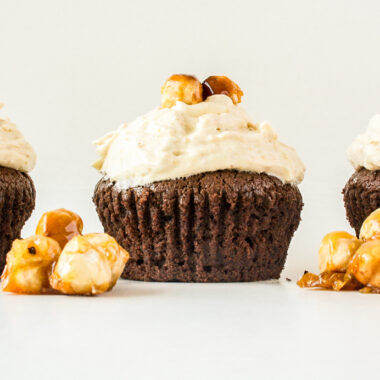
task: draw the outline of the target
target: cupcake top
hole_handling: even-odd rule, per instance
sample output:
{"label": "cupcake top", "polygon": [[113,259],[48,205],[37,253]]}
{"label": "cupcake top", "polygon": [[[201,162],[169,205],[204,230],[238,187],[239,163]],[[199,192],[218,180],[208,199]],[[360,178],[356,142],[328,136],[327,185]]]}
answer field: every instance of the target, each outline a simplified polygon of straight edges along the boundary
{"label": "cupcake top", "polygon": [[162,106],[140,117],[128,124],[121,125],[116,131],[109,133],[95,142],[100,159],[92,165],[123,188],[145,185],[157,181],[175,179],[205,172],[227,169],[270,174],[277,177],[286,183],[297,184],[302,181],[305,169],[295,150],[280,142],[268,122],[254,123],[243,109],[238,104],[243,93],[237,85],[225,77],[209,77],[201,84],[195,77],[183,75],[173,75],[162,88]]}
{"label": "cupcake top", "polygon": [[[36,154],[33,148],[25,139],[14,123],[13,123],[7,118],[0,118],[0,166],[11,168],[24,172],[29,172],[35,167],[36,161]],[[3,104],[0,104],[0,109],[2,108]]]}
{"label": "cupcake top", "polygon": [[347,149],[347,154],[350,161],[354,168],[357,170],[361,168],[365,168],[369,170],[380,170],[380,115],[376,114],[370,121],[367,129],[365,133],[358,136]]}

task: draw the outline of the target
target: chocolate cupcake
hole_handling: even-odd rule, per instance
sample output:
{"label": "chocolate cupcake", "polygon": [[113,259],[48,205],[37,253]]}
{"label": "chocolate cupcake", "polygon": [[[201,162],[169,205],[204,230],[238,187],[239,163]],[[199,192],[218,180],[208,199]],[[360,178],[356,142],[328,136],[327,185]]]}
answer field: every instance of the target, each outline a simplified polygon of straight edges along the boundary
{"label": "chocolate cupcake", "polygon": [[192,76],[175,75],[164,84],[162,106],[109,134],[96,142],[101,159],[93,165],[104,174],[96,187],[93,199],[105,231],[114,237],[129,252],[131,257],[121,277],[129,279],[151,281],[214,282],[251,281],[279,278],[285,262],[289,243],[300,221],[302,198],[297,185],[303,179],[304,167],[294,150],[278,141],[275,133],[268,123],[255,124],[238,104],[242,95],[240,88],[226,77],[210,77],[202,84]]}
{"label": "chocolate cupcake", "polygon": [[343,189],[344,203],[345,205],[347,218],[350,224],[355,230],[358,237],[361,226],[366,218],[375,210],[380,207],[380,115],[375,115],[370,122],[367,131],[363,134],[358,136],[350,146],[347,151],[349,159],[356,171],[350,178]]}
{"label": "chocolate cupcake", "polygon": [[33,182],[27,173],[35,167],[36,157],[34,150],[25,140],[14,124],[9,119],[0,119],[0,224],[0,272],[2,272],[5,264],[6,253],[10,250],[13,240],[20,237],[21,230],[26,220],[30,217],[35,205],[35,190]]}

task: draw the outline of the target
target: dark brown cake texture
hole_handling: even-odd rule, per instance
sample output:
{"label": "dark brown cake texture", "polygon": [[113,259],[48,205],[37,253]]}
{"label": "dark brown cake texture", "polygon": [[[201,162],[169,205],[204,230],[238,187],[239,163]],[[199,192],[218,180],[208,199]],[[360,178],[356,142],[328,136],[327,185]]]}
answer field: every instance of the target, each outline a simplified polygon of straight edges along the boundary
{"label": "dark brown cake texture", "polygon": [[35,190],[33,182],[29,175],[14,169],[6,168],[0,166],[0,251],[0,272],[2,272],[5,264],[6,253],[10,250],[13,240],[20,237],[21,230],[24,224],[31,214],[35,206]]}
{"label": "dark brown cake texture", "polygon": [[297,187],[283,183],[275,177],[265,174],[250,173],[231,170],[224,170],[195,175],[186,178],[156,182],[150,185],[120,190],[113,182],[102,178],[97,185],[93,199],[105,232],[113,236],[132,255],[121,277],[128,279],[151,281],[216,282],[256,281],[279,278],[285,262],[290,241],[300,222],[300,215],[303,204],[301,195]]}
{"label": "dark brown cake texture", "polygon": [[345,205],[347,218],[350,224],[355,230],[357,236],[359,236],[361,226],[365,219],[375,210],[380,207],[380,170],[373,171],[362,168],[354,173],[347,182],[342,192],[344,197],[344,203]]}

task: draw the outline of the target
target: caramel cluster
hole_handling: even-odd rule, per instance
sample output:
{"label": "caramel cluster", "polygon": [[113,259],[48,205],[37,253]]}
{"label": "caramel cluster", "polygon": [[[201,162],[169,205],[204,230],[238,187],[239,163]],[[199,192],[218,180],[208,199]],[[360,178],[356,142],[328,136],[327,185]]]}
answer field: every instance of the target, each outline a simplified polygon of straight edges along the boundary
{"label": "caramel cluster", "polygon": [[359,236],[359,239],[349,233],[341,231],[329,233],[323,239],[319,251],[319,262],[320,274],[318,275],[307,272],[301,277],[297,283],[301,288],[314,288],[329,289],[337,291],[344,290],[358,290],[364,293],[380,293],[380,208],[369,215],[362,225]]}
{"label": "caramel cluster", "polygon": [[59,209],[43,214],[37,226],[35,235],[25,239],[18,239],[13,242],[11,250],[7,253],[5,269],[1,277],[2,291],[24,294],[49,294],[95,295],[111,290],[120,276],[129,257],[128,252],[118,245],[115,239],[104,233],[97,233],[82,235],[83,221],[76,213],[63,209]]}
{"label": "caramel cluster", "polygon": [[197,78],[191,75],[179,74],[170,76],[161,89],[162,99],[162,108],[169,108],[175,105],[177,101],[179,101],[190,105],[199,103],[205,100],[211,95],[222,94],[229,96],[235,105],[236,104],[240,103],[243,93],[239,86],[226,76],[210,76],[201,83]]}

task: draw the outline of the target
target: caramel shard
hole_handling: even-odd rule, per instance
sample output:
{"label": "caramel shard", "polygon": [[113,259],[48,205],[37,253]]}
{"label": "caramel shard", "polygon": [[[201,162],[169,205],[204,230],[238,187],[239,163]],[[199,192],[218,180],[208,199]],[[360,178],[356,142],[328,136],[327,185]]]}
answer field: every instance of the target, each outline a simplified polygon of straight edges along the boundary
{"label": "caramel shard", "polygon": [[307,272],[298,280],[297,285],[302,288],[315,288],[333,290],[337,291],[344,290],[356,290],[362,288],[362,285],[352,276],[339,272],[325,272],[318,275],[308,272]]}

